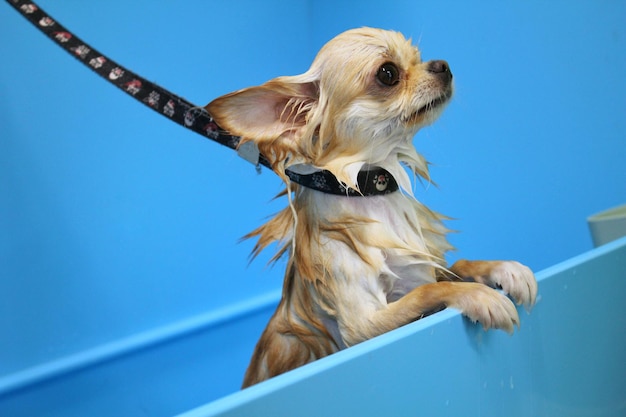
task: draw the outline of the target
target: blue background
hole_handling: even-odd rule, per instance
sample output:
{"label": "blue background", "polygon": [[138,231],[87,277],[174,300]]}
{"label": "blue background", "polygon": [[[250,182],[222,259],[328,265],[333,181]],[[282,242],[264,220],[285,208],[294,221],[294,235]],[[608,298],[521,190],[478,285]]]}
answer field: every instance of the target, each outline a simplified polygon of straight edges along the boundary
{"label": "blue background", "polygon": [[[420,45],[424,59],[448,59],[455,77],[456,97],[439,121],[416,135],[415,145],[433,164],[432,175],[439,187],[417,187],[416,196],[434,209],[457,219],[448,225],[461,232],[450,237],[461,258],[518,259],[537,271],[592,247],[585,217],[626,201],[626,82],[626,3],[585,1],[471,2],[360,1],[274,1],[187,2],[119,1],[94,2],[41,0],[39,4],[66,27],[112,59],[201,106],[222,94],[278,76],[305,72],[320,46],[344,29],[367,25],[399,30]],[[0,234],[0,377],[98,346],[210,312],[280,288],[283,264],[267,269],[268,254],[248,265],[252,242],[237,241],[286,203],[270,199],[282,189],[279,180],[268,170],[259,175],[233,152],[169,122],[112,87],[53,44],[4,3],[0,7]]]}

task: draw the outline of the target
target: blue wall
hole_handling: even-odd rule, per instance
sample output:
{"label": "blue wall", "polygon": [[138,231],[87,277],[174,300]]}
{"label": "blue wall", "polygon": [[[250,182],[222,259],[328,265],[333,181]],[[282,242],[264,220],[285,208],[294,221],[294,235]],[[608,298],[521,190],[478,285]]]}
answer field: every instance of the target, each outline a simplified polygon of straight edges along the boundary
{"label": "blue wall", "polygon": [[[435,209],[458,219],[450,226],[463,232],[450,238],[460,251],[451,257],[519,259],[538,270],[591,248],[585,217],[626,200],[626,117],[626,45],[626,4],[619,2],[388,2],[310,1],[152,2],[148,1],[66,2],[42,1],[38,3],[73,32],[116,61],[200,105],[224,93],[277,76],[305,72],[320,45],[348,27],[368,25],[400,30],[420,44],[425,59],[444,58],[452,65],[457,89],[456,97],[439,122],[416,135],[416,145],[434,164],[432,174],[440,188],[417,189],[417,196]],[[257,176],[253,167],[229,151],[173,124],[125,96],[74,61],[6,5],[0,5],[0,57],[0,377],[140,332],[186,319],[281,287],[282,268],[266,269],[267,255],[248,266],[251,242],[238,243],[238,239],[283,206],[270,200],[282,187],[269,171]]]}

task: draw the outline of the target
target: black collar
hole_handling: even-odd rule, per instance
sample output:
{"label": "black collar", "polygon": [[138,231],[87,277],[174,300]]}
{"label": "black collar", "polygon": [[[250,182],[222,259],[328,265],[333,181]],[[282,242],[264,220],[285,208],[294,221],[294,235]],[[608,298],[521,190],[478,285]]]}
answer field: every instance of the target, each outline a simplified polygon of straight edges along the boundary
{"label": "black collar", "polygon": [[348,187],[338,181],[336,177],[330,172],[326,170],[317,171],[310,174],[299,174],[289,170],[285,171],[290,180],[302,186],[329,194],[347,196],[372,196],[388,194],[397,191],[399,187],[394,177],[385,169],[378,167],[373,167],[367,170],[363,170],[358,173],[357,180],[359,191]]}

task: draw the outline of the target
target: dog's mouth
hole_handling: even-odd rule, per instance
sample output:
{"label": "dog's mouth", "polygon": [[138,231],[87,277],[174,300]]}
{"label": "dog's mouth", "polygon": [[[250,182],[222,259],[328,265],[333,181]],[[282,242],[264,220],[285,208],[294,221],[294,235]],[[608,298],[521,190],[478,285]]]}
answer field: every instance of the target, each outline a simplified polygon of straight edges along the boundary
{"label": "dog's mouth", "polygon": [[442,94],[421,107],[416,111],[410,114],[404,121],[409,124],[417,122],[421,118],[428,113],[441,108],[444,104],[448,102],[452,95],[452,90],[448,89]]}

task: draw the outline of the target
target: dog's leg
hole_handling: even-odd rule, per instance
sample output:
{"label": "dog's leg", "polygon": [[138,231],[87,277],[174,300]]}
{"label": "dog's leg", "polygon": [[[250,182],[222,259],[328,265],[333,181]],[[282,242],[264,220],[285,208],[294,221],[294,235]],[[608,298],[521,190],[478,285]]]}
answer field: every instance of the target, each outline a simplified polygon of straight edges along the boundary
{"label": "dog's leg", "polygon": [[346,345],[350,346],[379,335],[419,319],[431,313],[448,307],[457,309],[474,322],[480,322],[485,330],[492,328],[500,329],[512,333],[515,326],[519,326],[519,317],[514,304],[507,296],[498,291],[480,283],[470,282],[446,282],[442,281],[418,286],[396,301],[388,304],[380,305],[374,309],[363,306],[357,311],[343,311],[338,321],[342,337]]}
{"label": "dog's leg", "polygon": [[316,328],[309,323],[301,320],[290,311],[290,309],[283,300],[272,317],[257,344],[246,372],[242,386],[244,388],[304,365],[339,350],[331,338],[321,329]]}
{"label": "dog's leg", "polygon": [[[481,323],[484,329],[495,328],[504,330],[510,333],[514,331],[514,326],[519,326],[519,319],[517,311],[512,302],[504,295],[482,284],[467,282],[437,282],[417,287],[395,302],[389,304],[387,308],[376,312],[375,320],[386,327],[390,325],[394,328],[418,319],[427,314],[448,307],[458,309],[472,321]],[[396,319],[400,323],[393,323]]]}
{"label": "dog's leg", "polygon": [[537,293],[537,282],[531,270],[518,262],[512,261],[477,261],[459,260],[450,267],[450,271],[457,277],[464,281],[472,281],[484,284],[493,288],[500,288],[512,297],[518,305],[523,304],[528,310],[534,305]]}
{"label": "dog's leg", "polygon": [[301,366],[313,360],[310,352],[300,339],[290,332],[286,331],[289,326],[284,317],[284,309],[282,304],[281,304],[267,326],[257,344],[246,372],[242,386],[244,388]]}

